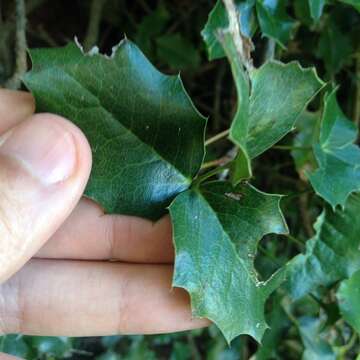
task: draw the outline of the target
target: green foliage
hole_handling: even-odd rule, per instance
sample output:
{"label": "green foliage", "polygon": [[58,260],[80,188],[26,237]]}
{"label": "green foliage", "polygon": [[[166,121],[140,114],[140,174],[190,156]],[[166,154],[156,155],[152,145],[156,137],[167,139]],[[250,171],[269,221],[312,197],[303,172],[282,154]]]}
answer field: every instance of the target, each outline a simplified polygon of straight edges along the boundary
{"label": "green foliage", "polygon": [[349,279],[342,282],[337,292],[337,296],[341,313],[343,317],[348,323],[352,325],[357,332],[360,332],[360,301],[359,303],[360,295],[360,271],[356,271]]}
{"label": "green foliage", "polygon": [[288,267],[288,286],[290,294],[296,299],[312,291],[319,286],[328,286],[333,284],[338,281],[349,277],[360,268],[360,251],[359,253],[360,239],[359,235],[360,229],[360,224],[358,215],[360,210],[360,194],[350,196],[346,204],[345,210],[338,209],[335,213],[330,207],[326,207],[324,211],[318,218],[315,225],[316,235],[306,243],[306,250],[305,254],[300,254],[289,262]]}
{"label": "green foliage", "polygon": [[[36,97],[38,111],[50,111],[68,117],[84,131],[92,146],[94,165],[86,194],[100,203],[107,211],[156,219],[169,211],[172,219],[176,253],[173,285],[184,288],[190,293],[193,316],[210,318],[216,324],[209,328],[185,333],[150,336],[118,336],[95,339],[40,338],[12,335],[0,338],[0,350],[30,359],[164,359],[178,360],[197,359],[355,359],[360,351],[359,333],[360,223],[360,152],[358,146],[358,126],[360,122],[360,0],[234,0],[236,14],[231,14],[223,1],[190,3],[157,1],[151,3],[136,1],[129,4],[115,0],[107,0],[99,32],[99,46],[105,54],[124,32],[134,42],[123,40],[110,56],[98,54],[96,48],[85,54],[74,43],[63,47],[55,46],[74,35],[84,33],[75,10],[67,10],[64,30],[45,25],[45,32],[33,24],[29,26],[29,46],[53,47],[29,51],[34,65],[23,81]],[[0,54],[0,80],[3,84],[17,68],[2,48],[12,39],[0,20]],[[192,103],[209,117],[206,132],[206,155],[204,151],[205,120]],[[81,14],[88,10],[88,3],[79,1]],[[191,100],[178,76],[174,76],[179,70]],[[240,33],[235,32],[238,20]]]}
{"label": "green foliage", "polygon": [[95,53],[83,54],[80,48],[74,44],[69,44],[66,48],[31,51],[33,66],[32,72],[28,73],[24,80],[35,96],[38,111],[46,111],[56,113],[71,119],[84,131],[91,145],[93,153],[93,167],[91,177],[87,186],[86,195],[100,203],[107,211],[140,216],[156,219],[164,213],[165,208],[176,194],[187,189],[199,169],[204,154],[203,139],[205,120],[196,110],[183,88],[180,78],[165,76],[154,69],[137,47],[127,39],[114,48],[111,58]]}
{"label": "green foliage", "polygon": [[[287,227],[279,207],[280,196],[266,194],[248,186],[233,187],[229,182],[211,182],[180,194],[169,208],[173,224],[176,253],[174,281],[174,286],[185,288],[190,293],[194,316],[208,318],[218,325],[229,343],[235,337],[241,334],[249,334],[259,341],[267,327],[264,317],[264,305],[267,298],[271,293],[283,280],[282,272],[278,272],[267,281],[259,281],[253,265],[257,244],[264,235],[271,233],[283,234],[287,232]],[[237,231],[239,227],[243,228],[241,232]]]}
{"label": "green foliage", "polygon": [[310,181],[315,191],[335,208],[338,205],[345,206],[346,200],[351,192],[360,190],[360,150],[358,146],[354,144],[357,137],[357,129],[353,122],[347,119],[337,103],[336,96],[336,90],[325,97],[324,111],[321,125],[319,142],[314,145],[314,152],[319,168],[314,172],[309,174]]}

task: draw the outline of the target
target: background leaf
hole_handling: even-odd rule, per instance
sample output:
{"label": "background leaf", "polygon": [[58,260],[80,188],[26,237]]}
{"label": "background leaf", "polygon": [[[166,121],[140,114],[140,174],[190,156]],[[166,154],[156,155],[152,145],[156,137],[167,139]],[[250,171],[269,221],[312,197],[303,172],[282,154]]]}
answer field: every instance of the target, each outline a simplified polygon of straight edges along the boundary
{"label": "background leaf", "polygon": [[342,281],[339,288],[337,292],[337,297],[340,309],[341,314],[346,321],[359,333],[360,333],[360,276],[360,271],[357,271],[347,280]]}
{"label": "background leaf", "polygon": [[276,41],[282,48],[286,48],[286,46],[291,37],[296,26],[296,21],[287,14],[286,10],[287,0],[257,0],[256,3],[257,16],[258,20],[263,36],[266,36]]}
{"label": "background leaf", "polygon": [[[202,36],[207,48],[209,61],[226,56],[223,49],[217,38],[217,32],[221,29],[227,28],[229,24],[228,17],[223,4],[222,0],[217,0],[216,4],[209,14],[208,19],[201,33]],[[257,0],[236,0],[235,3],[236,7],[240,14],[241,31],[244,36],[251,37],[256,30],[257,25],[254,12],[255,2]]]}
{"label": "background leaf", "polygon": [[315,225],[316,235],[312,239],[307,241],[305,253],[297,256],[288,263],[288,274],[287,287],[293,298],[297,299],[314,290],[319,286],[329,286],[340,280],[350,277],[356,271],[360,268],[360,253],[359,249],[360,243],[360,223],[358,215],[360,210],[360,194],[354,194],[349,197],[344,211],[338,209],[335,213],[329,206],[324,211],[319,217]]}
{"label": "background leaf", "polygon": [[319,143],[314,146],[314,152],[319,168],[315,171],[308,174],[309,179],[317,194],[327,201],[334,208],[338,205],[345,206],[346,200],[351,192],[360,190],[360,151],[359,147],[353,144],[357,137],[357,130],[355,124],[348,120],[338,105],[336,98],[336,92],[335,90],[327,96],[325,100],[324,112],[320,132],[320,138]]}

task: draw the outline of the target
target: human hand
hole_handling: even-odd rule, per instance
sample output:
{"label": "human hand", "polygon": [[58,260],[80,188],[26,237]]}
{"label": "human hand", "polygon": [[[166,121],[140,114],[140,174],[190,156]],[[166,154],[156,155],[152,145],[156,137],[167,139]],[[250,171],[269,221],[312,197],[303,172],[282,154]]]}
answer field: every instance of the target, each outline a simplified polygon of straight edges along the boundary
{"label": "human hand", "polygon": [[156,223],[134,217],[104,214],[98,205],[87,199],[80,199],[88,178],[91,166],[91,153],[88,143],[80,130],[67,120],[51,114],[33,115],[34,105],[31,94],[0,90],[0,334],[13,333],[62,336],[90,336],[97,335],[171,332],[206,326],[207,320],[192,319],[188,295],[181,289],[171,289],[173,251],[171,237],[171,226],[169,218],[165,217]]}

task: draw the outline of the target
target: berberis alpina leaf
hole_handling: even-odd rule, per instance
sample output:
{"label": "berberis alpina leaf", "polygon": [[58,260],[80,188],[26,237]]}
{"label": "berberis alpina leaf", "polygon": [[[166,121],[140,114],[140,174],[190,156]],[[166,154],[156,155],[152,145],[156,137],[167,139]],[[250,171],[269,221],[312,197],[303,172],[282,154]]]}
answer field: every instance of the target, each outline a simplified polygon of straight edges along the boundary
{"label": "berberis alpina leaf", "polygon": [[206,119],[198,113],[184,89],[179,76],[166,76],[156,70],[137,47],[125,38],[113,51],[110,57],[99,54],[95,49],[86,54],[74,42],[62,48],[30,50],[33,65],[32,70],[26,74],[24,81],[35,97],[37,110],[55,113],[68,118],[81,128],[89,141],[93,154],[93,168],[85,194],[100,203],[107,212],[134,215],[155,219],[162,215],[174,196],[188,188],[199,169],[204,155],[204,131]]}

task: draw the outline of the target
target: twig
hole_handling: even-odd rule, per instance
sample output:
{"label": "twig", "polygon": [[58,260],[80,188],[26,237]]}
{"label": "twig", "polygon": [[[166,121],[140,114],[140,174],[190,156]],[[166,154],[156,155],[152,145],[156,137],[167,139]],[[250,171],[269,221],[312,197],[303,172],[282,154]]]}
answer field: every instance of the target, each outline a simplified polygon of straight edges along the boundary
{"label": "twig", "polygon": [[263,62],[274,59],[275,55],[275,52],[276,44],[274,40],[269,38],[267,41],[264,54],[264,60]]}
{"label": "twig", "polygon": [[239,11],[238,12],[236,8],[233,0],[223,0],[229,19],[229,26],[227,30],[231,33],[235,44],[236,50],[240,59],[249,73],[252,69],[253,71],[253,66],[251,56],[251,51],[253,51],[254,47],[252,43],[251,39],[248,38],[242,35],[241,31]]}
{"label": "twig", "polygon": [[223,138],[228,136],[230,131],[230,129],[228,129],[226,130],[221,132],[212,137],[205,141],[205,146],[207,146]]}
{"label": "twig", "polygon": [[15,70],[11,78],[5,83],[5,87],[16,90],[21,86],[21,78],[26,71],[27,67],[27,57],[26,51],[27,47],[26,38],[26,15],[25,0],[16,0],[16,61]]}
{"label": "twig", "polygon": [[101,21],[102,11],[105,4],[106,0],[93,0],[91,4],[88,26],[86,35],[85,37],[83,46],[86,51],[90,50],[96,43],[98,39],[100,22]]}
{"label": "twig", "polygon": [[206,162],[201,166],[201,170],[204,170],[209,168],[223,165],[232,159],[230,157],[226,155],[218,159]]}

